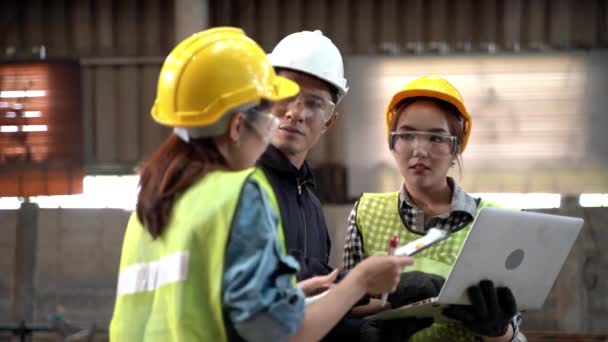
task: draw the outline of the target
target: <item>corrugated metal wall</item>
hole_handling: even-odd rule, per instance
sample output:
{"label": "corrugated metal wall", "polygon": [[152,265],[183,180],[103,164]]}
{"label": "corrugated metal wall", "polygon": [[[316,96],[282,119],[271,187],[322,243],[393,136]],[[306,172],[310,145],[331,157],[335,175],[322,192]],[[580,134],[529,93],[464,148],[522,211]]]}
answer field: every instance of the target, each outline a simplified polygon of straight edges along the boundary
{"label": "corrugated metal wall", "polygon": [[153,122],[149,114],[156,92],[156,83],[162,59],[157,58],[148,60],[138,60],[113,61],[109,64],[84,61],[83,80],[85,131],[85,164],[89,173],[102,173],[133,172],[133,166],[157,147],[167,134],[168,130]]}
{"label": "corrugated metal wall", "polygon": [[43,45],[47,59],[65,58],[80,59],[82,66],[83,110],[85,145],[85,160],[88,171],[93,173],[116,172],[131,172],[134,164],[156,147],[166,134],[166,130],[153,123],[149,116],[149,110],[154,98],[157,76],[164,57],[174,45],[174,1],[165,0],[3,0],[0,4],[0,60],[39,59]]}
{"label": "corrugated metal wall", "polygon": [[[604,0],[402,0],[209,0],[210,25],[240,25],[267,50],[286,34],[303,29],[321,29],[331,36],[346,55],[353,54],[385,54],[408,55],[415,53],[447,53],[588,48],[608,47],[608,1]],[[175,42],[174,0],[2,0],[0,4],[0,61],[39,58],[41,45],[45,47],[47,58],[79,58],[83,65],[83,110],[85,145],[85,162],[90,173],[128,172],[163,139],[167,131],[152,122],[148,113],[155,94],[156,77],[163,59]],[[335,160],[333,143],[336,139],[331,132],[318,150],[324,150],[323,162]]]}
{"label": "corrugated metal wall", "polygon": [[[283,35],[305,29],[321,29],[335,42],[345,55],[346,73],[351,85],[351,91],[339,109],[343,115],[310,154],[309,159],[318,166],[339,162],[348,170],[348,196],[358,195],[361,191],[387,191],[367,183],[391,184],[394,178],[400,184],[400,178],[373,165],[378,153],[362,154],[366,147],[376,146],[384,139],[365,140],[375,133],[369,114],[382,110],[387,102],[377,100],[404,85],[402,62],[410,61],[413,76],[428,73],[430,69],[430,58],[459,57],[466,63],[484,56],[502,57],[534,56],[557,57],[567,53],[608,48],[608,1],[604,0],[380,0],[254,1],[236,0],[222,1],[211,1],[211,24],[241,26],[269,51]],[[517,145],[508,145],[505,153],[492,154],[498,146],[482,143],[471,147],[468,156],[475,148],[479,149],[477,164],[503,165],[490,159],[509,153],[522,159],[527,154],[526,163],[518,163],[519,173],[503,171],[489,172],[487,167],[477,173],[470,172],[472,164],[467,160],[464,183],[469,191],[497,191],[594,192],[607,190],[603,154],[607,151],[603,146],[608,140],[594,133],[595,128],[604,121],[596,119],[602,95],[589,99],[589,90],[600,82],[591,79],[603,70],[586,71],[595,68],[593,63],[578,65],[580,70],[565,70],[574,80],[556,80],[531,70],[521,75],[521,82],[533,81],[553,96],[565,91],[572,101],[572,106],[541,106],[533,97],[538,95],[526,93],[514,81],[510,86],[514,92],[522,90],[521,96],[511,99],[521,113],[531,113],[543,119],[540,129],[544,135],[533,133],[524,151]],[[511,115],[496,110],[474,98],[467,98],[468,103],[476,105],[476,112],[491,116],[484,126],[494,126],[497,134],[508,135],[514,129],[498,119],[511,119]],[[483,64],[472,66],[479,78],[471,87],[482,89],[490,88],[487,80],[493,77]],[[506,78],[522,73],[511,66],[497,72]],[[379,70],[387,67],[383,55],[390,55],[398,66],[390,70]],[[445,64],[432,73],[451,74],[456,66],[447,69]],[[478,116],[476,135],[484,134],[482,117]],[[326,174],[336,174],[340,168],[332,167]],[[560,176],[546,176],[559,169]],[[339,193],[338,188],[332,187],[330,193]],[[535,129],[526,121],[526,130]],[[545,165],[555,165],[549,170],[538,163]],[[560,138],[562,145],[551,144]],[[551,124],[543,124],[546,119],[553,120]],[[365,169],[365,173],[357,173],[358,168]],[[519,144],[526,140],[518,136]],[[568,120],[562,117],[566,111]]]}
{"label": "corrugated metal wall", "polygon": [[270,49],[283,35],[304,29],[320,29],[327,33],[344,53],[387,53],[392,54],[435,51],[473,51],[534,49],[593,48],[608,46],[608,2],[604,0],[377,0],[295,0],[288,1],[271,0],[210,0],[212,25],[230,25],[241,26],[266,49]]}
{"label": "corrugated metal wall", "polygon": [[47,51],[47,57],[88,57],[164,56],[174,44],[173,0],[2,0],[0,4],[0,56],[4,59],[34,57],[39,46],[44,45]]}

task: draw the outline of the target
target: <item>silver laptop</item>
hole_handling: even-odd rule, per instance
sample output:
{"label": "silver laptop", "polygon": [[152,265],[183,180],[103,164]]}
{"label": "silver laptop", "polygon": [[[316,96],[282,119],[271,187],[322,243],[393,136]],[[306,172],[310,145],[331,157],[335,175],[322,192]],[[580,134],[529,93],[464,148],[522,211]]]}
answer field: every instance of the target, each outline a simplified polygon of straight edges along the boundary
{"label": "silver laptop", "polygon": [[443,307],[453,304],[470,304],[466,293],[466,289],[484,279],[492,280],[496,286],[508,286],[515,296],[519,310],[540,309],[553,285],[583,225],[583,220],[579,218],[487,207],[483,207],[479,212],[452,268],[438,296],[370,316],[367,318],[388,319],[403,317],[434,317],[437,322],[447,320],[441,313]]}

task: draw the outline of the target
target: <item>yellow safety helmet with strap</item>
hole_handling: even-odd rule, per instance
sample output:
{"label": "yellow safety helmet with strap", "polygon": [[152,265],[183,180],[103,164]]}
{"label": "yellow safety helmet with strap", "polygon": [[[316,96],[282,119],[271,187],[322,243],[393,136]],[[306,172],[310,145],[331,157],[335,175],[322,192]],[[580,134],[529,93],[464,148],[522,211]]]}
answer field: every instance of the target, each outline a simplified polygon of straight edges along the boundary
{"label": "yellow safety helmet with strap", "polygon": [[431,76],[424,76],[416,79],[408,84],[393,96],[386,110],[386,127],[387,135],[390,135],[394,119],[397,114],[396,107],[403,101],[408,98],[417,97],[427,97],[439,99],[449,103],[456,107],[462,119],[464,136],[462,142],[459,142],[461,153],[465,150],[467,144],[470,136],[472,124],[472,116],[467,110],[460,92],[450,83],[446,79],[433,75]]}
{"label": "yellow safety helmet with strap", "polygon": [[297,84],[285,78],[277,76],[263,49],[240,29],[229,27],[218,27],[199,32],[186,39],[176,46],[166,59],[160,72],[156,98],[151,113],[154,120],[163,125],[174,127],[197,127],[214,125],[225,114],[231,110],[247,104],[256,103],[263,99],[275,101],[296,95],[300,89]]}

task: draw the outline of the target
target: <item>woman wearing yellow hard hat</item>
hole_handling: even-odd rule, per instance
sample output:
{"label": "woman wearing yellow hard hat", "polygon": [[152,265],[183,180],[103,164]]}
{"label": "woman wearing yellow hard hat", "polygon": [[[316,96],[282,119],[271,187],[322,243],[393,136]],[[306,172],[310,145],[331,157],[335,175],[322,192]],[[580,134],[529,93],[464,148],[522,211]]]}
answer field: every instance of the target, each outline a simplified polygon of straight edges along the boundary
{"label": "woman wearing yellow hard hat", "polygon": [[[394,94],[385,111],[386,129],[388,144],[403,180],[403,186],[399,191],[390,193],[367,193],[362,195],[351,212],[345,246],[344,269],[351,269],[367,256],[385,251],[390,240],[395,233],[400,245],[418,239],[434,227],[449,232],[450,238],[416,254],[416,264],[402,275],[397,291],[387,298],[393,306],[399,306],[426,298],[437,296],[479,209],[493,204],[469,195],[447,174],[451,167],[461,163],[461,155],[468,143],[473,121],[458,90],[445,79],[437,76],[426,76],[416,79]],[[387,340],[409,337],[409,341],[475,341],[479,339],[493,341],[518,341],[520,318],[513,295],[508,288],[501,287],[495,288],[491,281],[483,281],[470,289],[472,306],[466,307],[452,307],[443,313],[459,322],[449,323],[435,323],[431,320],[410,319],[391,321],[378,321],[368,340],[380,339]],[[378,303],[374,301],[367,306],[367,313],[381,310]]]}
{"label": "woman wearing yellow hard hat", "polygon": [[110,327],[110,340],[115,341],[141,341],[318,340],[367,292],[378,293],[396,288],[400,268],[411,263],[411,259],[386,256],[368,259],[326,295],[306,306],[303,291],[292,282],[298,266],[294,259],[285,255],[280,218],[275,196],[263,173],[249,168],[265,149],[277,126],[278,119],[270,113],[271,102],[298,95],[298,84],[276,75],[263,50],[239,28],[215,28],[200,32],[181,42],[166,58],[160,73],[156,100],[152,109],[152,117],[159,123],[174,128],[173,132],[140,168],[141,178],[136,211],[131,215],[124,238],[118,280],[116,303]]}

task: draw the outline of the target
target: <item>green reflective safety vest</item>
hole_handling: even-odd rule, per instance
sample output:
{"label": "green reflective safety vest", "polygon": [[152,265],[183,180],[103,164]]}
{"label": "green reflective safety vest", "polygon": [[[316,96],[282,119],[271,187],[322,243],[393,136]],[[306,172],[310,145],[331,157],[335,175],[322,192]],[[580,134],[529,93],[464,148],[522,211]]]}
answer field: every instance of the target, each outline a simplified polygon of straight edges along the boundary
{"label": "green reflective safety vest", "polygon": [[[367,193],[362,195],[358,202],[356,213],[356,220],[357,226],[361,232],[366,255],[372,255],[378,253],[386,253],[390,238],[394,234],[398,235],[399,246],[422,237],[420,235],[410,232],[405,226],[399,214],[399,191],[391,193]],[[451,234],[449,238],[436,244],[432,247],[422,251],[416,254],[414,265],[406,267],[407,271],[421,271],[447,277],[470,229],[471,223],[464,228]],[[435,323],[430,327],[425,329],[412,336],[409,341],[421,342],[432,341],[476,341],[475,336],[460,324],[454,323]],[[485,206],[497,206],[489,202],[482,200],[478,206],[478,210]]]}
{"label": "green reflective safety vest", "polygon": [[226,341],[227,337],[223,315],[222,290],[225,251],[228,243],[233,219],[243,186],[249,177],[254,179],[268,196],[272,205],[277,212],[279,223],[277,231],[284,253],[285,248],[278,203],[269,182],[260,170],[250,169],[238,172],[213,171],[195,183],[177,199],[172,211],[170,221],[163,235],[154,241],[133,212],[131,216],[125,234],[121,258],[116,302],[110,328],[110,340],[118,342],[125,341]]}

